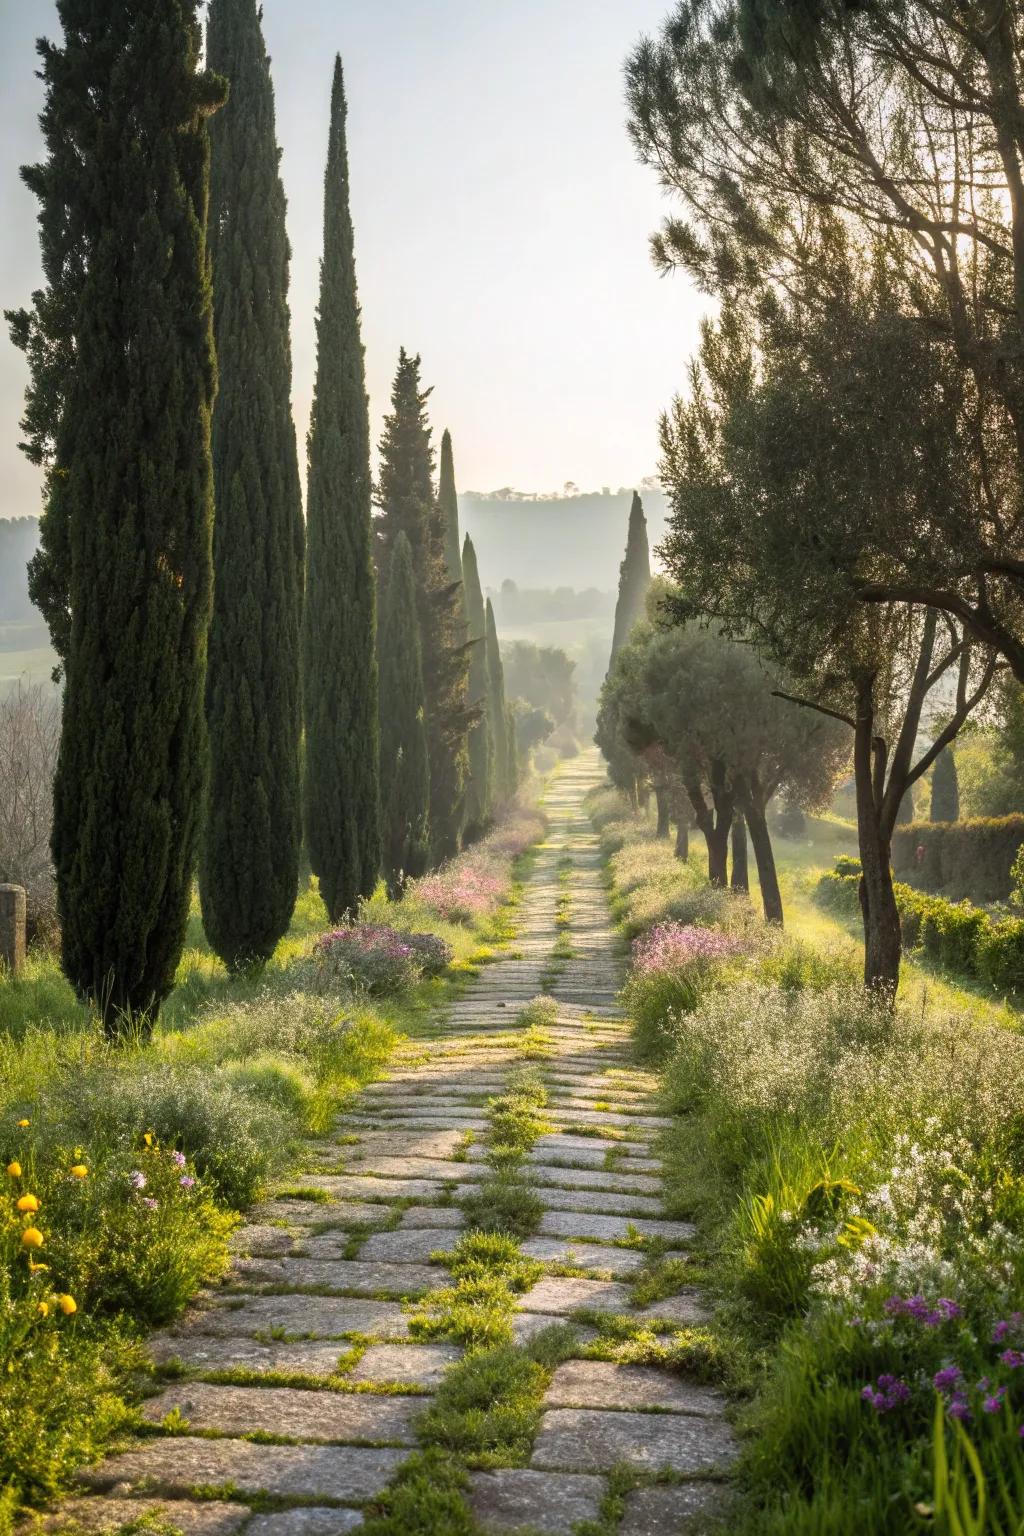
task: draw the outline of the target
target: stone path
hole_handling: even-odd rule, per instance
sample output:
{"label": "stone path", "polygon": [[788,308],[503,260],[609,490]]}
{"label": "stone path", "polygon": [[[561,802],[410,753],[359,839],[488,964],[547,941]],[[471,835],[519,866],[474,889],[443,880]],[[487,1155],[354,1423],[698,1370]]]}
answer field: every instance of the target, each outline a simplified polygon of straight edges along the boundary
{"label": "stone path", "polygon": [[[544,1115],[554,1128],[534,1143],[528,1162],[545,1210],[538,1231],[521,1250],[544,1265],[583,1268],[587,1277],[546,1274],[520,1298],[512,1329],[519,1343],[582,1307],[632,1315],[663,1329],[703,1318],[698,1298],[688,1290],[636,1310],[628,1286],[646,1254],[622,1243],[641,1233],[680,1251],[693,1233],[688,1224],[664,1219],[654,1139],[664,1122],[650,1108],[651,1078],[629,1065],[628,1030],[615,1005],[623,968],[608,914],[596,842],[581,802],[601,772],[593,752],[561,770],[546,801],[551,826],[524,897],[511,955],[488,967],[426,1040],[410,1042],[389,1080],[367,1090],[331,1140],[312,1146],[310,1171],[293,1182],[297,1197],[271,1199],[240,1233],[233,1281],[204,1299],[172,1332],[153,1340],[154,1356],[178,1372],[144,1403],[145,1419],[164,1430],[82,1474],[91,1491],[67,1505],[52,1529],[70,1516],[93,1528],[112,1527],[161,1502],[173,1524],[187,1533],[247,1532],[247,1536],[337,1536],[361,1525],[360,1507],[386,1487],[416,1443],[415,1420],[460,1349],[410,1338],[408,1302],[446,1280],[430,1255],[452,1247],[464,1218],[458,1203],[488,1171],[481,1145],[488,1097],[502,1092],[512,1069],[524,1066],[516,1014],[547,985],[558,1012],[543,1028],[545,1056],[535,1062],[550,1095]],[[718,1393],[669,1371],[579,1357],[556,1368],[528,1468],[473,1473],[470,1498],[483,1531],[568,1536],[580,1521],[599,1519],[609,1472],[623,1466],[669,1478],[628,1493],[620,1536],[665,1536],[714,1503],[733,1445]],[[581,1351],[595,1330],[579,1329]]]}

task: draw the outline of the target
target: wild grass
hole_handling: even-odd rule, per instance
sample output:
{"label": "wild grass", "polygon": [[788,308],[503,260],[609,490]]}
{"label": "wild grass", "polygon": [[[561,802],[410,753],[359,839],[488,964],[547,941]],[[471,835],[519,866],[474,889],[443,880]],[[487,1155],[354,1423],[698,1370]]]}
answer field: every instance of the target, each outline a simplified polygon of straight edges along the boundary
{"label": "wild grass", "polygon": [[[910,987],[895,1010],[864,992],[848,945],[819,946],[820,932],[780,938],[735,921],[733,905],[719,912],[725,934],[743,933],[748,951],[680,1006],[670,1007],[672,976],[655,982],[637,969],[625,995],[648,1030],[662,1006],[663,1102],[674,1123],[664,1137],[671,1213],[699,1218],[717,1312],[710,1331],[725,1381],[755,1394],[743,1413],[742,1501],[728,1528],[738,1536],[893,1536],[921,1528],[956,1531],[951,1509],[976,1511],[984,1487],[990,1513],[962,1530],[1015,1531],[1024,1520],[1021,1426],[1024,1419],[1024,1040],[997,1012],[961,1007],[955,994]],[[691,902],[690,875],[671,879],[652,852],[648,879],[638,858],[644,826],[627,818],[609,866],[627,925],[664,923],[679,895]],[[653,1347],[633,1337],[619,1342],[632,1350]],[[610,1348],[607,1324],[598,1347]]]}

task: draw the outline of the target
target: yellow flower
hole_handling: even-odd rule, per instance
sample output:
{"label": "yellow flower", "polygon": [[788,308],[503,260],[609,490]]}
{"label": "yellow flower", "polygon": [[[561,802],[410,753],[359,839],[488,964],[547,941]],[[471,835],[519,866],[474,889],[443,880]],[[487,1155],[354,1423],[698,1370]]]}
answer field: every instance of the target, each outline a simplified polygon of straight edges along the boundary
{"label": "yellow flower", "polygon": [[78,1179],[83,1179],[87,1177],[88,1173],[88,1169],[86,1165],[79,1163],[74,1165],[69,1169],[72,1176]]}
{"label": "yellow flower", "polygon": [[23,1214],[29,1214],[36,1213],[40,1207],[40,1203],[37,1197],[30,1193],[26,1193],[16,1201],[16,1209]]}
{"label": "yellow flower", "polygon": [[42,1301],[37,1304],[37,1312],[40,1316],[45,1318],[49,1313],[49,1306],[47,1302]]}
{"label": "yellow flower", "polygon": [[143,1136],[144,1143],[147,1148],[152,1148],[154,1143],[154,1138],[153,1133],[147,1132]]}
{"label": "yellow flower", "polygon": [[42,1248],[44,1241],[44,1237],[41,1231],[37,1227],[30,1226],[23,1230],[21,1241],[23,1246],[30,1248]]}
{"label": "yellow flower", "polygon": [[34,1274],[42,1272],[47,1272],[50,1267],[46,1264],[38,1264],[29,1257],[28,1264],[30,1274]]}
{"label": "yellow flower", "polygon": [[74,1314],[77,1310],[77,1305],[73,1297],[68,1294],[62,1294],[57,1297],[57,1303],[64,1314],[68,1316]]}
{"label": "yellow flower", "polygon": [[28,1128],[30,1124],[30,1120],[26,1118],[21,1118],[17,1123],[19,1128]]}
{"label": "yellow flower", "polygon": [[20,1163],[13,1159],[7,1166],[6,1171],[9,1176],[13,1178],[21,1178],[22,1170]]}

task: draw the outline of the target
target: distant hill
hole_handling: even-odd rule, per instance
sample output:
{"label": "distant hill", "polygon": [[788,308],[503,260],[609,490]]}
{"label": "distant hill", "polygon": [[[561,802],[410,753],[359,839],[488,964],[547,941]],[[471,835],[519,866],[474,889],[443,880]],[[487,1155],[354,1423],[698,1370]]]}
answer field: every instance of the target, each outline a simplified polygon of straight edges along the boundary
{"label": "distant hill", "polygon": [[[521,498],[510,492],[460,494],[461,526],[473,539],[484,585],[498,587],[507,579],[522,588],[571,588],[579,592],[591,587],[604,592],[617,590],[619,567],[624,551],[632,490],[558,496]],[[667,513],[666,498],[660,490],[641,490],[652,550],[663,536]]]}

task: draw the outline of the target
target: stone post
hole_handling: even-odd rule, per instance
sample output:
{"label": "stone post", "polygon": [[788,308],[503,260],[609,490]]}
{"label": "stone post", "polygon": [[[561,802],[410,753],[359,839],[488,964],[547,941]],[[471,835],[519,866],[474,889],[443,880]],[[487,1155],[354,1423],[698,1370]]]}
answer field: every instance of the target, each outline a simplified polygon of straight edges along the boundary
{"label": "stone post", "polygon": [[11,884],[0,884],[0,967],[16,976],[24,963],[26,952],[26,924],[27,902],[26,892],[23,887]]}

